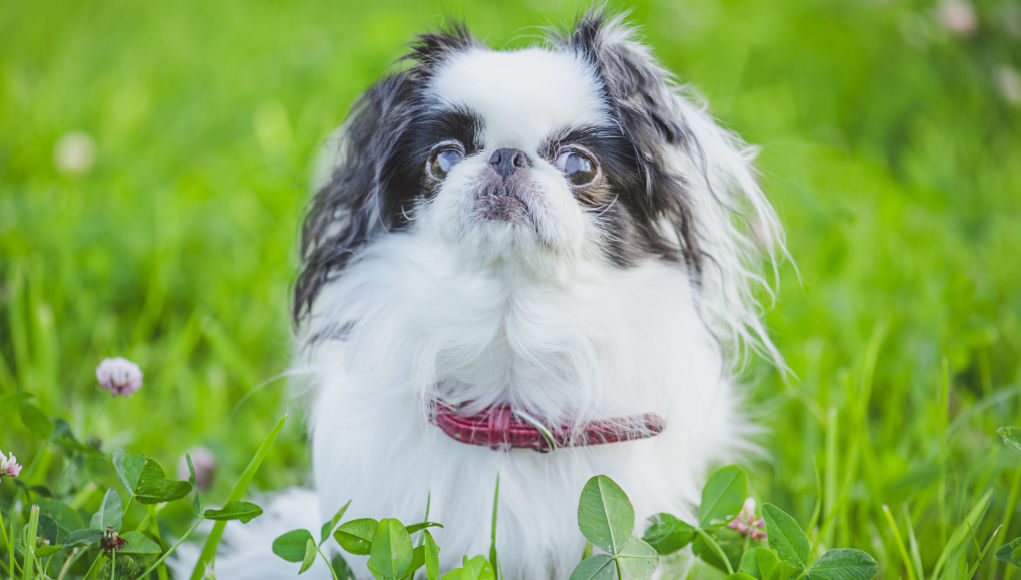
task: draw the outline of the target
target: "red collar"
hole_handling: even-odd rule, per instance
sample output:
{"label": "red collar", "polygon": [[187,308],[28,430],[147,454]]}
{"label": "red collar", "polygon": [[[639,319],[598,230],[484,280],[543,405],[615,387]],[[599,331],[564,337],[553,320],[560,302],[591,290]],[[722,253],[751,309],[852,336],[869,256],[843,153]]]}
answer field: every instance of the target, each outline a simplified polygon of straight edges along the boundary
{"label": "red collar", "polygon": [[658,415],[653,413],[613,418],[585,423],[576,430],[571,425],[561,425],[547,429],[526,414],[513,410],[509,404],[501,403],[486,408],[476,414],[468,416],[458,413],[458,407],[439,399],[435,399],[428,419],[448,436],[462,443],[489,447],[494,450],[527,449],[543,452],[547,452],[559,447],[577,447],[641,439],[657,435],[665,428],[665,421]]}

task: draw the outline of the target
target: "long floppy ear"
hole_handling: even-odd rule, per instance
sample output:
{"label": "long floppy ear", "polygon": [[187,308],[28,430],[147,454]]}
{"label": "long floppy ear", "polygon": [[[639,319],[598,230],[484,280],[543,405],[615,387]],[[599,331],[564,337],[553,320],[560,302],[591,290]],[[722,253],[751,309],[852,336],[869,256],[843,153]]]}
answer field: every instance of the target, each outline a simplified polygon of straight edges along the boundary
{"label": "long floppy ear", "polygon": [[327,142],[324,158],[326,181],[319,185],[302,226],[300,251],[303,264],[294,289],[293,317],[296,325],[307,314],[322,287],[339,274],[360,249],[380,234],[407,226],[406,203],[421,193],[419,169],[402,166],[400,151],[407,137],[408,129],[424,109],[423,90],[438,64],[451,53],[478,45],[462,25],[455,24],[446,31],[421,35],[411,45],[411,51],[400,61],[411,63],[409,68],[389,75],[372,86],[357,100],[343,125]]}
{"label": "long floppy ear", "polygon": [[706,111],[685,92],[636,37],[635,30],[625,24],[623,15],[608,16],[601,7],[582,15],[569,35],[551,39],[556,48],[573,52],[594,66],[604,85],[606,99],[627,137],[634,143],[645,176],[648,201],[656,219],[658,234],[679,254],[697,286],[700,306],[708,328],[742,360],[748,346],[782,367],[784,362],[768,337],[760,318],[761,308],[754,294],[760,286],[772,297],[772,288],[759,272],[763,253],[776,274],[776,255],[786,256],[782,233],[775,214],[756,181],[752,163],[755,151],[733,134],[721,128]]}

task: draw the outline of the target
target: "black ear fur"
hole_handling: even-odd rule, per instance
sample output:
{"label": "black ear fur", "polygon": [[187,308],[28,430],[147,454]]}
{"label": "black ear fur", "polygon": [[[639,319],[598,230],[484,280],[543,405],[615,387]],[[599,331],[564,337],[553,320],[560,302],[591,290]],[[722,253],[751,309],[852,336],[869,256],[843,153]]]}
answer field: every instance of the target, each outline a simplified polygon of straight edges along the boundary
{"label": "black ear fur", "polygon": [[782,367],[783,361],[762,325],[753,288],[759,286],[771,295],[769,284],[757,274],[759,256],[766,253],[776,273],[777,251],[786,256],[782,231],[771,206],[756,182],[751,161],[755,153],[737,137],[719,126],[706,111],[681,93],[670,74],[666,72],[618,15],[608,16],[603,8],[593,9],[580,18],[569,35],[551,39],[556,49],[573,52],[591,63],[602,79],[608,103],[627,138],[631,140],[645,176],[651,231],[647,231],[652,247],[669,259],[672,251],[684,261],[699,291],[699,302],[711,333],[740,352],[743,345],[760,352]]}
{"label": "black ear fur", "polygon": [[[652,250],[669,259],[683,259],[697,282],[702,269],[704,255],[699,248],[685,176],[670,171],[660,156],[665,147],[678,146],[697,149],[697,144],[673,104],[673,82],[669,75],[649,53],[645,46],[632,39],[634,32],[622,22],[622,16],[608,16],[603,8],[594,8],[579,18],[569,36],[554,40],[554,44],[565,50],[571,50],[592,64],[601,78],[610,109],[635,148],[645,183],[643,215],[638,216],[647,227],[645,232]],[[653,222],[664,219],[672,226],[675,236],[664,237]]]}
{"label": "black ear fur", "polygon": [[426,75],[433,73],[437,64],[452,53],[466,50],[481,45],[471,34],[463,22],[453,22],[440,32],[422,34],[417,36],[415,41],[410,44],[411,52],[400,59],[413,62],[413,67],[419,74]]}
{"label": "black ear fur", "polygon": [[465,50],[478,45],[462,24],[454,24],[445,31],[420,35],[400,62],[411,62],[410,68],[389,75],[372,86],[356,101],[342,129],[337,151],[339,159],[327,183],[321,187],[313,198],[302,226],[300,247],[302,267],[295,285],[292,315],[296,324],[308,313],[319,291],[344,268],[355,253],[369,241],[381,233],[406,226],[405,203],[418,193],[420,179],[416,168],[402,167],[397,155],[408,128],[424,108],[422,91],[438,64],[453,52]]}
{"label": "black ear fur", "polygon": [[601,7],[589,11],[578,20],[568,40],[571,47],[597,67],[609,96],[618,112],[629,128],[656,132],[663,141],[672,144],[684,143],[687,133],[679,119],[673,119],[662,111],[663,99],[668,96],[670,83],[669,75],[654,59],[643,45],[631,40],[632,32],[621,21],[621,17],[609,17]]}

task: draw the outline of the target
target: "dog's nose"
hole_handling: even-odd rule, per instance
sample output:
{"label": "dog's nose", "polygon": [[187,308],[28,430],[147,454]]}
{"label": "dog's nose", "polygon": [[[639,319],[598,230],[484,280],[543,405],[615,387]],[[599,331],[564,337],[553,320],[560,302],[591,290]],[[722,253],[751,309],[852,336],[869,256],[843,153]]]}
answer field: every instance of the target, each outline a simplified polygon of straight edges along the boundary
{"label": "dog's nose", "polygon": [[489,162],[498,175],[504,178],[507,178],[520,168],[528,166],[530,162],[529,158],[525,152],[521,150],[512,148],[500,148],[493,152]]}

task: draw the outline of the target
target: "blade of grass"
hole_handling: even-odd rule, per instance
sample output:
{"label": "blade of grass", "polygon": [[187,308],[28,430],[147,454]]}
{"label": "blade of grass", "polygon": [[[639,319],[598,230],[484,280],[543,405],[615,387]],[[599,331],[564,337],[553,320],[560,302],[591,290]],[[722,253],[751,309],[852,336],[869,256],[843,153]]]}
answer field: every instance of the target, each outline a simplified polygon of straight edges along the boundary
{"label": "blade of grass", "polygon": [[883,504],[882,510],[886,518],[895,541],[895,544],[902,559],[907,575],[908,580],[915,580],[914,571],[903,540],[893,517],[887,505]]}
{"label": "blade of grass", "polygon": [[948,459],[948,438],[947,433],[950,412],[949,403],[949,361],[943,357],[942,362],[942,377],[940,387],[940,403],[937,409],[938,425],[936,433],[942,434],[939,438],[939,456],[940,470],[937,500],[939,516],[940,536],[943,543],[947,544],[947,508],[946,504]]}
{"label": "blade of grass", "polygon": [[987,541],[984,548],[980,547],[977,559],[967,575],[968,578],[974,578],[977,572],[984,560],[985,556],[1001,529],[1003,529],[1002,526],[998,526]]}
{"label": "blade of grass", "polygon": [[178,540],[170,549],[165,552],[153,563],[144,571],[139,576],[139,578],[144,578],[154,570],[158,568],[163,568],[162,564],[177,548],[187,540],[203,520],[202,518],[196,518],[192,525]]}
{"label": "blade of grass", "polygon": [[30,516],[24,539],[23,580],[29,580],[35,577],[34,572],[36,567],[35,544],[37,534],[40,508],[36,505],[32,505],[30,512]]}
{"label": "blade of grass", "polygon": [[815,500],[813,506],[813,510],[807,524],[806,529],[814,529],[818,526],[822,511],[822,504],[823,490],[821,476],[819,471],[817,458],[813,458],[813,469],[815,485]]}
{"label": "blade of grass", "polygon": [[972,508],[963,522],[953,531],[949,542],[947,542],[939,557],[930,577],[936,579],[940,577],[940,574],[948,563],[950,558],[966,541],[969,530],[973,529],[982,518],[991,501],[992,490],[988,490],[976,504]]}
{"label": "blade of grass", "polygon": [[[1017,469],[1015,473],[1006,504],[1006,506],[1016,506],[1018,501],[1019,490],[1021,490],[1021,469]],[[990,577],[997,577],[996,572],[1001,565],[1006,568],[1004,577],[1008,579],[1014,574],[1014,567],[994,559],[994,565]],[[1013,510],[1006,509],[1001,523],[1001,527],[1006,530],[1011,530],[1010,525],[1012,521]]]}
{"label": "blade of grass", "polygon": [[848,393],[850,401],[860,401],[855,406],[854,430],[857,448],[865,451],[860,454],[860,475],[869,489],[871,496],[876,498],[883,497],[883,486],[877,463],[878,456],[869,423],[869,408],[873,395],[876,376],[876,367],[887,330],[887,321],[882,321],[875,326],[867,346],[863,364],[860,394]]}
{"label": "blade of grass", "polygon": [[925,576],[916,534],[906,504],[903,508],[903,513],[911,552],[912,560],[917,577],[921,579]]}
{"label": "blade of grass", "polygon": [[4,354],[0,351],[0,392],[12,392],[16,390],[16,382],[10,366],[7,362]]}
{"label": "blade of grass", "polygon": [[[230,492],[225,502],[239,501],[247,489],[254,475],[270,450],[284,425],[287,415],[284,415],[259,447],[256,453]],[[206,569],[212,566],[215,559],[216,551],[226,525],[227,521],[217,521],[209,535],[205,543],[191,575],[191,580],[200,580],[203,576]]]}
{"label": "blade of grass", "polygon": [[24,291],[24,273],[22,264],[16,263],[12,267],[7,280],[7,288],[9,307],[7,318],[10,345],[13,353],[13,361],[17,374],[16,378],[25,384],[30,384],[25,376],[30,367],[30,361],[28,333],[25,323],[24,307],[27,300]]}
{"label": "blade of grass", "polygon": [[13,577],[14,573],[14,567],[13,556],[14,552],[13,545],[7,534],[7,529],[2,516],[2,511],[0,511],[0,540],[4,541],[0,547],[5,548],[11,561],[9,562],[0,562],[0,568],[4,572]]}
{"label": "blade of grass", "polygon": [[[424,517],[422,521],[427,523],[429,520],[429,516],[431,504],[431,490],[427,492],[427,499],[425,513]],[[423,546],[425,542],[425,534],[420,534],[418,542],[418,546]]]}
{"label": "blade of grass", "polygon": [[[167,545],[163,542],[156,517],[157,511],[168,504],[162,504],[158,507],[154,505],[147,505],[146,507],[151,521],[150,530],[162,550]],[[168,580],[167,567],[161,566],[157,568],[158,580]],[[198,492],[196,489],[196,495]]]}
{"label": "blade of grass", "polygon": [[200,321],[200,328],[202,333],[219,357],[230,371],[237,374],[248,391],[260,383],[257,376],[236,342],[232,340],[231,336],[219,321],[211,315],[206,315]]}
{"label": "blade of grass", "polygon": [[834,546],[835,526],[837,517],[838,461],[838,416],[836,408],[830,407],[827,411],[825,429],[825,453],[824,476],[824,504],[825,522],[819,540],[826,546]]}
{"label": "blade of grass", "polygon": [[500,482],[500,477],[498,472],[495,488],[493,502],[491,528],[491,543],[489,553],[490,562],[497,580],[499,580],[500,572],[499,574],[498,558],[496,546],[496,536],[497,524],[498,506]]}

